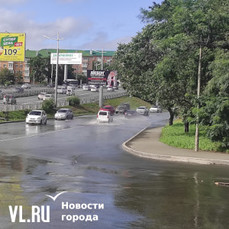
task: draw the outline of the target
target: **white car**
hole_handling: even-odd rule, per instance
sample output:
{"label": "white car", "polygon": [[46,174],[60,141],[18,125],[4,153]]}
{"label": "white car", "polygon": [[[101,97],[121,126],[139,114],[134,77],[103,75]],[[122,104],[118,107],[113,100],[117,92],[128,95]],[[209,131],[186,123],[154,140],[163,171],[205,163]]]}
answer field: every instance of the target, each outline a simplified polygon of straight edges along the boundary
{"label": "white car", "polygon": [[107,87],[107,91],[114,91],[114,88],[112,87]]}
{"label": "white car", "polygon": [[43,99],[46,94],[46,92],[40,92],[38,95],[38,100],[43,100]]}
{"label": "white car", "polygon": [[52,94],[45,94],[43,98],[43,101],[51,99],[55,99],[54,98]]}
{"label": "white car", "polygon": [[57,88],[57,93],[60,94],[66,94],[67,90],[67,86],[64,85],[60,86],[60,84]]}
{"label": "white car", "polygon": [[105,122],[109,123],[113,121],[113,117],[111,115],[109,111],[100,110],[97,115],[97,122],[101,123],[99,122]]}
{"label": "white car", "polygon": [[149,111],[146,106],[141,106],[137,108],[136,111],[137,113],[143,115],[148,116],[149,115]]}
{"label": "white car", "polygon": [[66,108],[62,108],[60,109],[56,112],[54,117],[55,117],[56,120],[60,120],[73,119],[73,113],[71,109]]}
{"label": "white car", "polygon": [[45,111],[43,110],[34,110],[30,111],[26,118],[26,124],[38,124],[42,125],[42,124],[46,125],[47,123],[47,115]]}
{"label": "white car", "polygon": [[159,107],[157,106],[153,106],[148,110],[152,113],[161,113],[162,111],[163,110]]}
{"label": "white car", "polygon": [[94,92],[98,92],[98,87],[95,85],[91,85],[90,88],[91,91]]}
{"label": "white car", "polygon": [[83,85],[82,89],[83,87],[83,91],[89,91],[90,90],[90,86],[88,85]]}
{"label": "white car", "polygon": [[26,83],[22,85],[21,88],[26,89],[30,89],[31,87],[31,85],[27,83]]}

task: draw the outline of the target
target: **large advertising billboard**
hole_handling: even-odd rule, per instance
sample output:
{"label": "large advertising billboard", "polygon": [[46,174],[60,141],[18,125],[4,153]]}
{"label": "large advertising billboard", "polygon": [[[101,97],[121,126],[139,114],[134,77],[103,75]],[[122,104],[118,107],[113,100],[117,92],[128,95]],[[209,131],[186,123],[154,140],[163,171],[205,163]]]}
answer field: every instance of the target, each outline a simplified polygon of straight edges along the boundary
{"label": "large advertising billboard", "polygon": [[[59,53],[59,57],[58,64],[82,64],[82,53]],[[51,56],[50,60],[51,64],[56,64],[57,62],[57,53],[52,53]]]}
{"label": "large advertising billboard", "polygon": [[107,79],[109,75],[110,71],[98,70],[87,70],[87,76],[88,84],[95,85],[106,85],[107,83]]}
{"label": "large advertising billboard", "polygon": [[24,61],[25,57],[25,33],[0,33],[0,61]]}
{"label": "large advertising billboard", "polygon": [[96,70],[87,70],[87,76],[88,84],[95,85],[107,85],[111,87],[117,87],[117,73],[116,71],[112,71]]}

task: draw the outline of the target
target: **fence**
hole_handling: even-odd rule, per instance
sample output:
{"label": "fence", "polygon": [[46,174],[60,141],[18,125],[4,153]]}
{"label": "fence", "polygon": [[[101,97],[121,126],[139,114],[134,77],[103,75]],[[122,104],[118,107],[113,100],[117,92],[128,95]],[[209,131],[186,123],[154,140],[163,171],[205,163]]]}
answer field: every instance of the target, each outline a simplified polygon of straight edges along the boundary
{"label": "fence", "polygon": [[[8,111],[25,110],[30,110],[41,109],[42,105],[41,101],[36,103],[30,104],[11,105],[2,105],[1,107],[1,111],[8,112]],[[91,96],[91,95],[85,98],[80,98],[80,96],[79,95],[80,100],[80,104],[84,104],[93,103],[99,102],[99,95],[98,94]],[[127,92],[123,91],[117,91],[117,92],[105,95],[103,95],[103,100],[110,99],[121,97],[128,95]],[[66,100],[68,99],[57,100],[57,107],[69,106],[69,102]]]}

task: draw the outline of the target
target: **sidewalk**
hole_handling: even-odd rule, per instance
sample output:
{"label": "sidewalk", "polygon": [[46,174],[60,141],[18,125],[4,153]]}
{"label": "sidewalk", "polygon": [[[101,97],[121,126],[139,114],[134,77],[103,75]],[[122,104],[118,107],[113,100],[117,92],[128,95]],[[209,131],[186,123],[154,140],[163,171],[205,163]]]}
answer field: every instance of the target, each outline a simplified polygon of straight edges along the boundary
{"label": "sidewalk", "polygon": [[182,149],[177,148],[169,146],[163,143],[159,142],[159,138],[161,133],[161,128],[156,128],[148,129],[146,128],[133,137],[122,144],[123,149],[128,152],[137,156],[157,160],[174,161],[178,162],[182,162],[202,164],[212,164],[225,165],[229,165],[229,154],[202,151],[196,152],[194,150]]}

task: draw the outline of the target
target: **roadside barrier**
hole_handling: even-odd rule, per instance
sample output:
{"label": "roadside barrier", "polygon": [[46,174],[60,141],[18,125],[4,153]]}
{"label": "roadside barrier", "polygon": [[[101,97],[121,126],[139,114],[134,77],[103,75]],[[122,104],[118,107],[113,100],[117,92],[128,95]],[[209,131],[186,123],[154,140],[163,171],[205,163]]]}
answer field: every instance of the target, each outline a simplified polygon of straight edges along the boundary
{"label": "roadside barrier", "polygon": [[[42,103],[40,102],[34,102],[36,103],[26,104],[19,104],[13,105],[7,104],[0,106],[2,107],[1,111],[6,112],[10,111],[23,110],[30,110],[41,109],[42,105]],[[80,98],[80,96],[78,96],[80,100],[80,104],[84,104],[93,103],[99,102],[99,95],[98,93],[95,95],[91,95],[87,97],[84,97]],[[116,92],[111,94],[103,95],[103,100],[110,99],[126,96],[129,94],[125,91],[118,91]],[[66,97],[66,99],[62,99],[57,101],[57,107],[59,107],[68,106],[69,104]],[[50,90],[54,91],[53,89],[47,89],[47,92],[51,93]],[[40,90],[37,94],[42,91],[46,91],[44,90]]]}

